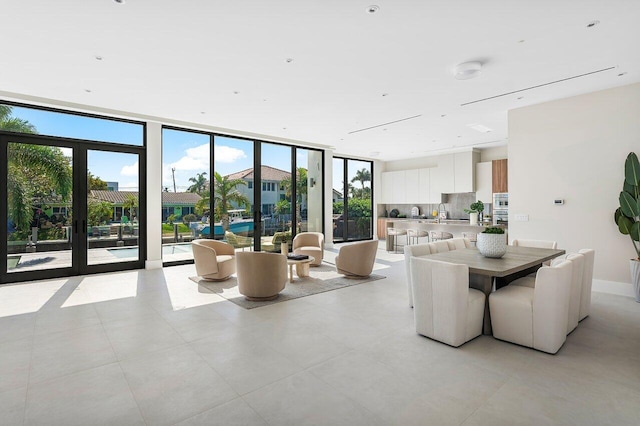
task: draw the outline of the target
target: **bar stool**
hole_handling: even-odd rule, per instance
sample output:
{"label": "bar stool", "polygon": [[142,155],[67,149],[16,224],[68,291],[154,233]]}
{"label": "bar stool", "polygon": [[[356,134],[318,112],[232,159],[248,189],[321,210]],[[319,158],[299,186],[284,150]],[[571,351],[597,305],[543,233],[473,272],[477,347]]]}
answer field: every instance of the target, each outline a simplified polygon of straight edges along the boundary
{"label": "bar stool", "polygon": [[442,240],[451,239],[453,238],[453,234],[448,232],[440,231],[431,231],[430,235],[431,241],[437,241]]}
{"label": "bar stool", "polygon": [[425,230],[415,229],[407,229],[407,241],[408,245],[414,244],[419,244],[419,238],[424,238],[425,237],[427,238],[427,242],[429,242],[429,232]]}
{"label": "bar stool", "polygon": [[398,241],[398,237],[404,234],[408,243],[407,230],[405,229],[400,229],[389,227],[391,228],[387,228],[387,241],[389,242],[392,237],[393,239],[392,245],[387,244],[387,250],[389,251],[391,246],[394,253],[398,253],[397,247],[399,246]]}
{"label": "bar stool", "polygon": [[476,246],[477,238],[477,233],[475,233],[463,232],[462,235],[463,238],[467,238],[473,245],[474,246]]}

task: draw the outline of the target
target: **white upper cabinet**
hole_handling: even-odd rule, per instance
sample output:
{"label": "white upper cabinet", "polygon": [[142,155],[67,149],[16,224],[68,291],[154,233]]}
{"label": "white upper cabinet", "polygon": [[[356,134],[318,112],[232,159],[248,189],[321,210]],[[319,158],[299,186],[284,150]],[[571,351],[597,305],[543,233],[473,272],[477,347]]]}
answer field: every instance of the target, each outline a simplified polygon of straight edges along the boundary
{"label": "white upper cabinet", "polygon": [[392,193],[392,185],[393,187],[392,174],[394,172],[381,172],[381,198],[380,203],[391,203]]}
{"label": "white upper cabinet", "polygon": [[454,154],[449,155],[442,155],[438,157],[438,165],[435,171],[435,178],[432,173],[432,188],[436,188],[436,192],[443,193],[455,193],[455,185]]}
{"label": "white upper cabinet", "polygon": [[430,194],[430,170],[432,169],[427,168],[423,168],[418,170],[419,178],[419,186],[418,184],[419,191],[419,195],[417,201],[418,203],[423,204],[431,203]]}
{"label": "white upper cabinet", "polygon": [[392,186],[391,203],[398,204],[407,202],[406,195],[406,171],[402,170],[403,171],[396,171],[392,172]]}
{"label": "white upper cabinet", "polygon": [[418,168],[413,170],[406,170],[405,175],[405,185],[406,189],[405,198],[405,202],[410,203],[418,203],[420,196],[420,184],[419,179],[420,173]]}
{"label": "white upper cabinet", "polygon": [[491,203],[493,194],[492,193],[492,162],[491,161],[487,162],[481,162],[476,164],[476,200],[480,200],[486,203]]}
{"label": "white upper cabinet", "polygon": [[462,152],[453,154],[454,160],[454,192],[457,193],[473,192],[476,190],[475,179],[475,166],[479,161],[480,153],[472,150],[467,152]]}

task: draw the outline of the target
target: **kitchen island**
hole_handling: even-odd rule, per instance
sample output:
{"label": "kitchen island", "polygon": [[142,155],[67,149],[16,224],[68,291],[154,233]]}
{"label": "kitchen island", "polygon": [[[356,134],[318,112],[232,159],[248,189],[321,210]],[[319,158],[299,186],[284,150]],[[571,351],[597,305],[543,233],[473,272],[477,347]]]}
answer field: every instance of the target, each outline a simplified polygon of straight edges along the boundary
{"label": "kitchen island", "polygon": [[[454,237],[463,237],[462,233],[480,233],[488,226],[493,226],[489,223],[480,224],[472,226],[469,224],[469,220],[456,220],[450,219],[442,220],[438,222],[434,219],[389,218],[378,218],[378,227],[377,231],[378,239],[386,239],[386,234],[387,228],[393,228],[405,230],[408,229],[415,229],[428,232],[435,231],[443,231],[452,233]],[[502,227],[506,229],[505,225],[496,225]]]}

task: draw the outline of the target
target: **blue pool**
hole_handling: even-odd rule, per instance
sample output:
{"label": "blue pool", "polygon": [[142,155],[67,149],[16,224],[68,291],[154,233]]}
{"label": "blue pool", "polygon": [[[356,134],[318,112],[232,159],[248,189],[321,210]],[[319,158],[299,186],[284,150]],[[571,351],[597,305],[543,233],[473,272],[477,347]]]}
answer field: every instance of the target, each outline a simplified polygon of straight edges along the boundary
{"label": "blue pool", "polygon": [[[183,243],[181,244],[168,244],[162,246],[162,252],[163,256],[168,255],[187,253],[192,253],[191,243]],[[129,247],[127,248],[120,248],[108,249],[108,252],[112,255],[118,258],[124,259],[125,258],[138,258],[138,247]]]}

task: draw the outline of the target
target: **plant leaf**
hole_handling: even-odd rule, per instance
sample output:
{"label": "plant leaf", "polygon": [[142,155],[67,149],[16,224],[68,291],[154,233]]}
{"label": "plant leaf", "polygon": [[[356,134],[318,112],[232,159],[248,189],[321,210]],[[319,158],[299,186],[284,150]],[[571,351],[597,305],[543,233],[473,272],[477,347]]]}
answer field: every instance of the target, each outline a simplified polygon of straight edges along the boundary
{"label": "plant leaf", "polygon": [[614,214],[614,221],[617,225],[620,216],[622,216],[622,212],[621,212],[620,208],[617,208]]}
{"label": "plant leaf", "polygon": [[631,238],[635,241],[640,241],[640,222],[634,222],[630,230],[630,234]]}
{"label": "plant leaf", "polygon": [[633,227],[634,223],[632,220],[627,217],[623,215],[622,215],[618,218],[618,222],[617,222],[619,230],[622,234],[627,235],[631,232],[631,228]]}
{"label": "plant leaf", "polygon": [[636,200],[628,192],[622,191],[619,197],[620,206],[622,213],[626,216],[630,218],[634,218],[639,215],[638,208],[638,204]]}
{"label": "plant leaf", "polygon": [[623,186],[623,190],[631,195],[635,198],[637,196],[638,192],[638,187],[633,185],[628,184],[625,179]]}
{"label": "plant leaf", "polygon": [[629,185],[638,186],[640,185],[640,162],[638,158],[634,152],[630,152],[625,162],[625,182],[629,184]]}

